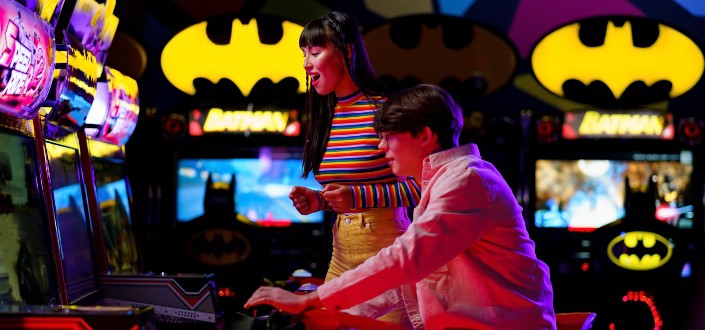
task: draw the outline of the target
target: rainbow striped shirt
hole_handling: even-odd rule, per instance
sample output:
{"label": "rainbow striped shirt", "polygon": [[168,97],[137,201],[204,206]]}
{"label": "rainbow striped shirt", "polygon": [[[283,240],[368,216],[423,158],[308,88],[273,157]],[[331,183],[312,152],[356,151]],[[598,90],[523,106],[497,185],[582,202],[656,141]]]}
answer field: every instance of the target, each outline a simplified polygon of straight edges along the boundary
{"label": "rainbow striped shirt", "polygon": [[386,101],[383,97],[372,97],[372,103],[360,90],[349,97],[339,98],[334,113],[329,140],[319,170],[314,173],[317,181],[323,185],[332,183],[350,186],[353,192],[353,211],[368,208],[403,207],[416,206],[420,198],[420,188],[417,180],[411,177],[396,177],[389,166],[383,151],[377,149],[379,138],[373,128],[372,123],[377,106],[374,102],[379,103]]}

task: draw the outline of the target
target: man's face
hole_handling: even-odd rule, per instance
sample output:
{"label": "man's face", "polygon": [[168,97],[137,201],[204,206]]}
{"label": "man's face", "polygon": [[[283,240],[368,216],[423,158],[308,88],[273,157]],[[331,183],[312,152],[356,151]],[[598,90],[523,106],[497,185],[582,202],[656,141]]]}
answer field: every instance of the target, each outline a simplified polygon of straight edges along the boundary
{"label": "man's face", "polygon": [[389,164],[395,175],[400,176],[413,176],[419,178],[421,177],[423,160],[426,155],[422,152],[420,137],[414,137],[410,132],[398,133],[387,132],[380,134],[380,141],[378,148],[386,153]]}

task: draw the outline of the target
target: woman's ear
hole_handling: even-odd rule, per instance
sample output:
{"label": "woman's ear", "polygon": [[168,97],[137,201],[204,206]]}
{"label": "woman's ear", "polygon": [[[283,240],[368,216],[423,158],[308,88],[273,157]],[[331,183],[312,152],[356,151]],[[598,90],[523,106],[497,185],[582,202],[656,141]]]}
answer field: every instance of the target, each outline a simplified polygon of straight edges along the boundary
{"label": "woman's ear", "polygon": [[347,43],[349,44],[346,44],[347,49],[348,59],[350,63],[354,63],[354,45],[350,44],[352,43]]}

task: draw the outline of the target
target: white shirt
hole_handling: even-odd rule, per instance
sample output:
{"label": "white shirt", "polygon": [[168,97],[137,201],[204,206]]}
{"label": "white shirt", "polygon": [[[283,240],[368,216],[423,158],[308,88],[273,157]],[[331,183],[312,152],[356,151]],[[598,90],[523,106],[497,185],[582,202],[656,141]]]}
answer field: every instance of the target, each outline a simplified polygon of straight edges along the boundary
{"label": "white shirt", "polygon": [[555,329],[552,288],[547,266],[535,256],[534,242],[528,236],[520,207],[506,183],[494,166],[482,160],[475,144],[469,144],[430,155],[424,159],[422,178],[422,198],[414,213],[414,219],[407,231],[392,244],[356,268],[319,287],[318,294],[324,305],[331,310],[341,310],[368,300],[391,288],[402,286],[403,297],[411,320],[416,329],[470,328],[475,329]]}

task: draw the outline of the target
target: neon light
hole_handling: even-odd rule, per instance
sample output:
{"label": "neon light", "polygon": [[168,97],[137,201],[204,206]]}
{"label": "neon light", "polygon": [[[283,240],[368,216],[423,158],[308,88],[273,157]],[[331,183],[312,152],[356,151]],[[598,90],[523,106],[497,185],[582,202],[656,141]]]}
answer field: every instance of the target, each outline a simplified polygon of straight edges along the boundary
{"label": "neon light", "polygon": [[[622,234],[612,239],[607,248],[607,254],[609,258],[615,265],[628,270],[643,271],[652,270],[662,266],[669,261],[673,253],[673,246],[669,240],[662,236],[653,232],[633,231]],[[639,255],[627,252],[630,249],[637,249],[638,245],[642,245],[643,249],[649,250],[653,249],[655,253]],[[622,253],[615,255],[614,248],[619,243],[623,243]],[[658,250],[657,242],[665,247],[665,255],[662,255],[663,251]]]}
{"label": "neon light", "polygon": [[586,47],[578,37],[581,23],[577,22],[565,26],[550,34],[540,41],[532,55],[532,66],[537,79],[541,84],[556,95],[564,96],[563,83],[571,79],[575,79],[587,85],[595,81],[602,81],[607,84],[615,98],[619,99],[629,86],[637,80],[643,81],[649,87],[659,81],[668,80],[673,86],[669,95],[673,99],[692,89],[702,76],[705,63],[702,50],[689,37],[670,27],[663,24],[658,24],[659,29],[658,40],[648,48],[638,48],[633,45],[632,36],[640,31],[635,31],[631,20],[627,20],[623,25],[618,26],[611,20],[606,27],[604,44],[596,47]]}
{"label": "neon light", "polygon": [[602,114],[596,111],[587,111],[579,127],[578,132],[583,135],[617,135],[660,136],[664,130],[664,125],[665,121],[663,116],[646,114]]}
{"label": "neon light", "polygon": [[[663,326],[663,320],[655,304],[653,297],[649,294],[643,291],[628,291],[626,295],[621,298],[624,303],[632,302],[636,302],[638,303],[642,302],[646,304],[652,315],[654,323],[654,330],[660,330]],[[615,329],[615,325],[612,321],[609,326],[610,329]]]}
{"label": "neon light", "polygon": [[252,19],[246,25],[238,19],[232,21],[232,37],[228,44],[222,45],[214,44],[206,34],[207,22],[202,22],[191,26],[180,32],[170,40],[164,48],[161,58],[161,66],[167,80],[184,93],[195,95],[196,91],[193,80],[200,77],[205,78],[215,84],[222,79],[228,79],[235,83],[244,96],[248,96],[255,85],[261,78],[267,78],[276,83],[288,77],[296,78],[299,84],[298,92],[303,93],[306,89],[302,66],[302,59],[298,41],[303,27],[287,21],[282,22],[283,35],[277,44],[263,44],[260,40],[256,20]]}
{"label": "neon light", "polygon": [[219,108],[213,108],[208,112],[203,128],[203,132],[274,132],[281,133],[285,131],[289,118],[288,112],[266,111],[225,111]]}
{"label": "neon light", "polygon": [[47,23],[39,19],[36,15],[17,3],[5,1],[0,3],[0,110],[25,119],[30,119],[36,115],[40,104],[45,100],[51,85],[51,79],[54,69],[54,55],[55,49],[51,29]]}

